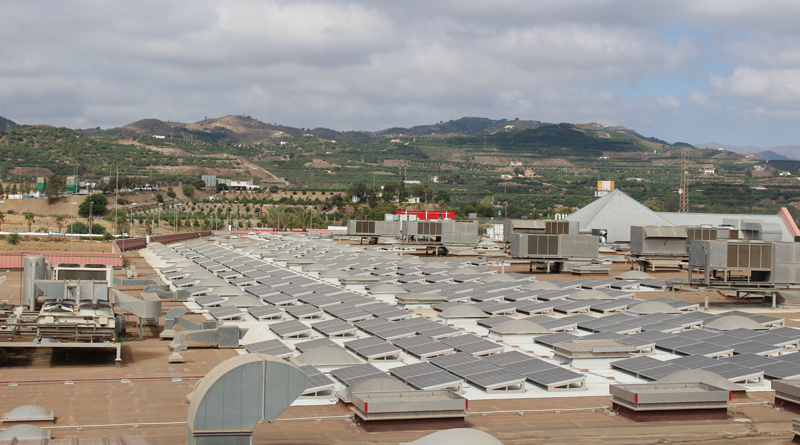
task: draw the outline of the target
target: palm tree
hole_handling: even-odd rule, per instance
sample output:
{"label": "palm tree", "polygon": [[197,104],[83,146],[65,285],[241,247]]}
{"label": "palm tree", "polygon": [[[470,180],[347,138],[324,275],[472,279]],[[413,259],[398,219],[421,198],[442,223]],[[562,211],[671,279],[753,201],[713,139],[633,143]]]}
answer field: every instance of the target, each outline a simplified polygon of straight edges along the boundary
{"label": "palm tree", "polygon": [[29,211],[25,213],[24,217],[27,223],[28,227],[28,233],[29,231],[30,233],[32,224],[35,223],[35,217],[33,213]]}
{"label": "palm tree", "polygon": [[4,221],[5,216],[2,211],[1,213],[0,211],[0,229],[1,227],[1,226]]}
{"label": "palm tree", "polygon": [[59,233],[60,232],[62,231],[63,223],[63,217],[59,215],[60,216],[56,216],[55,220],[58,228]]}
{"label": "palm tree", "polygon": [[314,213],[314,209],[309,207],[310,208],[303,209],[298,215],[298,222],[303,231],[306,232],[311,225],[313,220]]}

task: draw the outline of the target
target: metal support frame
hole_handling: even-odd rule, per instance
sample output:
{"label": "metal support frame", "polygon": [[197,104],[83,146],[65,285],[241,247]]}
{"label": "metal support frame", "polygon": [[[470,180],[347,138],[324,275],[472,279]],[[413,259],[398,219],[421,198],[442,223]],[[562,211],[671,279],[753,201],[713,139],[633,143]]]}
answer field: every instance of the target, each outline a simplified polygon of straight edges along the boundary
{"label": "metal support frame", "polygon": [[86,343],[78,342],[38,343],[16,342],[0,342],[0,348],[76,348],[99,349],[116,349],[117,352],[115,362],[121,362],[121,343]]}

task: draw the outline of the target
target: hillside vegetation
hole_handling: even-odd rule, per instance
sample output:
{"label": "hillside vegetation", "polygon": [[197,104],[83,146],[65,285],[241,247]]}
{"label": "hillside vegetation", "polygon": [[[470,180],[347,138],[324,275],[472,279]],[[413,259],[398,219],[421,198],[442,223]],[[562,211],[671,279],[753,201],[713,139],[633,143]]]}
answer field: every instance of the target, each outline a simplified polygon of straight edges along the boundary
{"label": "hillside vegetation", "polygon": [[[551,124],[535,121],[467,118],[408,128],[395,127],[376,132],[338,131],[322,128],[297,128],[262,122],[247,116],[226,116],[187,124],[147,118],[115,129],[72,130],[42,126],[17,126],[0,133],[0,171],[5,177],[10,168],[45,166],[64,176],[76,170],[87,180],[115,174],[117,164],[121,175],[144,176],[165,186],[188,183],[205,173],[226,177],[256,177],[259,184],[292,192],[279,198],[285,203],[305,203],[297,191],[316,190],[343,193],[357,183],[369,190],[370,208],[378,204],[382,186],[395,195],[415,195],[432,206],[447,205],[467,211],[480,208],[485,215],[495,215],[508,204],[509,216],[544,215],[575,209],[591,202],[597,181],[613,180],[619,188],[656,210],[677,211],[682,152],[688,155],[687,171],[690,179],[690,210],[701,212],[775,212],[780,206],[800,204],[800,184],[794,177],[778,176],[779,170],[796,174],[800,165],[771,161],[764,170],[754,171],[753,166],[764,161],[727,151],[698,149],[683,143],[670,144],[623,127],[607,127],[596,124]],[[699,173],[701,164],[712,164],[717,168],[714,176]],[[289,182],[275,181],[273,175]],[[323,207],[332,202],[319,201]]]}

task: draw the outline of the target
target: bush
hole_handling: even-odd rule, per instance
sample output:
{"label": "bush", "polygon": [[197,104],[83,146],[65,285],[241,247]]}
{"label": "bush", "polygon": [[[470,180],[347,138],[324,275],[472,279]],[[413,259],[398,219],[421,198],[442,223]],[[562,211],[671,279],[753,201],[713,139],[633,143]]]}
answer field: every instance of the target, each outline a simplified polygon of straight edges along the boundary
{"label": "bush", "polygon": [[166,193],[169,198],[176,198],[177,195],[172,187],[168,187],[167,193]]}
{"label": "bush", "polygon": [[112,234],[109,232],[105,232],[103,235],[102,240],[105,241],[110,241],[114,238]]}
{"label": "bush", "polygon": [[74,234],[88,234],[89,230],[88,225],[82,222],[75,222],[68,225],[65,233]]}
{"label": "bush", "polygon": [[162,195],[161,194],[157,194],[155,197],[156,201],[159,203],[164,203],[164,199]]}
{"label": "bush", "polygon": [[192,181],[191,185],[196,189],[201,189],[205,187],[205,182],[201,179],[198,178],[193,181]]}
{"label": "bush", "polygon": [[10,244],[15,245],[19,244],[22,240],[20,235],[17,232],[10,234],[7,240],[7,243]]}
{"label": "bush", "polygon": [[15,213],[13,209],[10,209],[6,212],[9,214],[13,214]]}
{"label": "bush", "polygon": [[118,198],[117,200],[117,204],[120,205],[125,205],[125,200],[122,198]]}
{"label": "bush", "polygon": [[187,184],[182,187],[182,191],[185,196],[187,197],[191,197],[194,193],[195,189],[192,185]]}

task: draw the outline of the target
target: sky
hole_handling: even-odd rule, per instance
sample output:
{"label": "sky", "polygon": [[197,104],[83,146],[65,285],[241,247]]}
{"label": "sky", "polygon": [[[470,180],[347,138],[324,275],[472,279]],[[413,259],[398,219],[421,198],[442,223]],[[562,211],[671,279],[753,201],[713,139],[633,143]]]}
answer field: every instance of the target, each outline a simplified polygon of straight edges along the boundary
{"label": "sky", "polygon": [[180,0],[5,2],[0,11],[0,115],[23,124],[46,124],[73,128],[116,127],[146,118],[187,122],[228,115],[247,115],[265,122],[306,128],[325,127],[337,130],[373,130],[429,124],[465,116],[618,125],[667,141],[765,147],[800,144],[800,34],[798,1],[706,0],[633,1],[597,0],[547,1],[525,0],[350,1]]}

